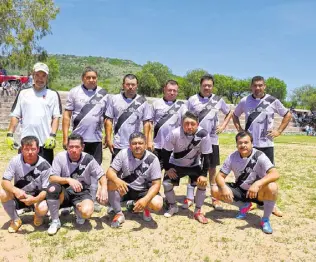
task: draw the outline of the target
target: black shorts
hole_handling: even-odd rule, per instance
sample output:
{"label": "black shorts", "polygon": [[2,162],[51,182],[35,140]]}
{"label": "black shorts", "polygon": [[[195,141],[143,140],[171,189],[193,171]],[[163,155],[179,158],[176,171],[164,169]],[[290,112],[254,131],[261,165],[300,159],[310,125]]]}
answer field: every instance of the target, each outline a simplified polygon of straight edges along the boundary
{"label": "black shorts", "polygon": [[249,202],[251,202],[259,204],[259,205],[263,205],[263,202],[258,200],[257,198],[253,199],[248,198],[246,197],[247,191],[235,185],[237,184],[233,183],[226,183],[227,186],[231,189],[234,196],[234,201]]}
{"label": "black shorts", "polygon": [[148,190],[140,191],[135,190],[129,187],[128,188],[128,192],[121,198],[121,202],[124,202],[130,200],[134,200],[136,201],[144,197],[148,192]]}
{"label": "black shorts", "polygon": [[[20,209],[26,208],[28,207],[32,207],[33,209],[34,205],[29,206],[25,205],[25,203],[16,198],[14,198],[15,204],[16,204],[16,208],[17,210]],[[35,191],[37,192],[31,192],[33,193],[27,192],[28,195],[31,195],[35,197],[39,195],[40,191]]]}
{"label": "black shorts", "polygon": [[85,152],[93,156],[94,158],[98,163],[100,166],[102,163],[103,152],[102,147],[102,142],[85,142],[84,152]]}
{"label": "black shorts", "polygon": [[210,155],[210,168],[216,168],[216,166],[220,165],[220,160],[219,149],[219,145],[212,145],[212,149],[213,151]]}
{"label": "black shorts", "polygon": [[84,200],[89,199],[92,201],[92,197],[89,189],[87,188],[82,189],[82,191],[80,192],[74,192],[74,191],[69,185],[68,187],[62,186],[62,191],[64,194],[64,200],[60,207],[62,208],[67,207],[76,206],[76,205]]}
{"label": "black shorts", "polygon": [[160,165],[161,170],[163,169],[163,165],[162,154],[162,149],[159,149],[155,148],[153,153],[158,157]]}
{"label": "black shorts", "polygon": [[122,149],[114,148],[113,149],[114,153],[112,155],[112,159],[111,161],[112,163],[115,157]]}
{"label": "black shorts", "polygon": [[191,185],[194,186],[196,186],[198,177],[202,175],[202,170],[200,166],[188,167],[183,167],[171,165],[171,168],[174,168],[176,171],[177,175],[177,179],[170,179],[165,173],[164,180],[170,180],[174,186],[179,186],[180,180],[182,178],[186,176],[189,176]]}
{"label": "black shorts", "polygon": [[263,152],[270,160],[272,164],[276,164],[274,162],[274,147],[268,147],[262,148],[254,147],[257,149]]}

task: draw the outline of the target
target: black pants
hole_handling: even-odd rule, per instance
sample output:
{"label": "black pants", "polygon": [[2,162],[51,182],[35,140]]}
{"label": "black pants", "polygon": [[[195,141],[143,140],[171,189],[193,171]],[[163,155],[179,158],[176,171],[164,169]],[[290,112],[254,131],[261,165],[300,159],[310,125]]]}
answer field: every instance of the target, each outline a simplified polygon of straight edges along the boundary
{"label": "black pants", "polygon": [[103,154],[102,147],[102,142],[85,142],[84,152],[85,152],[93,156],[100,166],[102,163]]}

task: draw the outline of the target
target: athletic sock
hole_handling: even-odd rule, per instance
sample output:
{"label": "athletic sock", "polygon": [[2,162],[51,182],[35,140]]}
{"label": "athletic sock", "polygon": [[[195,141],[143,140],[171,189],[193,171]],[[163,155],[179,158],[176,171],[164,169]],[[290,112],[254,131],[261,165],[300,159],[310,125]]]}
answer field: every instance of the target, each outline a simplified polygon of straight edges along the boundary
{"label": "athletic sock", "polygon": [[264,212],[263,217],[265,218],[269,218],[272,213],[273,209],[275,205],[275,201],[270,200],[266,200],[262,202],[264,202]]}
{"label": "athletic sock", "polygon": [[59,220],[59,214],[60,202],[58,198],[58,200],[52,199],[48,199],[47,202],[48,207],[50,214],[52,220]]}
{"label": "athletic sock", "polygon": [[198,209],[202,209],[201,208],[204,203],[205,198],[206,194],[206,189],[203,189],[197,188],[196,194],[196,198],[195,200],[196,204],[195,211],[193,212],[197,212]]}
{"label": "athletic sock", "polygon": [[92,195],[92,199],[95,203],[96,199],[96,196],[98,188],[98,184],[91,184],[90,189],[91,197]]}
{"label": "athletic sock", "polygon": [[189,199],[193,201],[194,199],[194,192],[195,186],[193,186],[190,184],[188,184],[187,187],[187,199]]}
{"label": "athletic sock", "polygon": [[2,205],[3,205],[5,211],[6,211],[9,216],[11,220],[15,220],[19,219],[19,217],[16,210],[16,204],[14,200],[10,200],[8,201],[3,203],[2,201]]}
{"label": "athletic sock", "polygon": [[108,194],[109,202],[115,213],[119,213],[121,210],[121,205],[120,200],[121,202],[121,197],[118,191],[108,191]]}
{"label": "athletic sock", "polygon": [[165,192],[164,193],[169,204],[171,206],[175,205],[176,201],[174,189],[169,190],[171,191]]}

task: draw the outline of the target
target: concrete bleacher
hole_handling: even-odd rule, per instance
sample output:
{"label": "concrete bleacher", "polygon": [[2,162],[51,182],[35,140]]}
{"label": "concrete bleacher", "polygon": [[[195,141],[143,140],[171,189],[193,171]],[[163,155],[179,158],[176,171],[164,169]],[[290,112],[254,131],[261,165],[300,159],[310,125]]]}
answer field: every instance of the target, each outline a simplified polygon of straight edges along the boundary
{"label": "concrete bleacher", "polygon": [[[9,124],[10,118],[9,116],[12,105],[15,99],[15,97],[11,97],[3,96],[4,97],[0,97],[0,129],[5,130],[7,129]],[[289,124],[285,131],[285,133],[301,133],[301,132],[300,128],[295,126],[295,123],[293,119]],[[67,97],[68,92],[63,91],[59,91],[60,96],[62,105],[64,107]],[[235,132],[236,130],[233,124],[232,119],[226,128],[225,132]],[[274,124],[276,127],[281,124],[282,119],[279,115],[275,114]],[[219,118],[220,123],[224,120],[224,116],[220,111]],[[244,125],[244,116],[242,116],[240,120],[240,121],[243,127]],[[150,103],[156,98],[148,98],[148,100]],[[230,106],[233,110],[236,107],[233,105]]]}

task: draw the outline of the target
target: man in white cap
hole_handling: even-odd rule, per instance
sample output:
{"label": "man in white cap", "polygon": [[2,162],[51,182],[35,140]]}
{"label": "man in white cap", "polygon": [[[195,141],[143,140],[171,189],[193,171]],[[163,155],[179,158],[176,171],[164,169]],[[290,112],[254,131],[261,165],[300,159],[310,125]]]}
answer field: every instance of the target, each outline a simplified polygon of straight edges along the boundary
{"label": "man in white cap", "polygon": [[40,149],[39,154],[51,164],[53,160],[53,150],[56,144],[56,134],[59,124],[59,119],[61,116],[62,110],[60,98],[57,92],[47,88],[49,69],[45,63],[38,62],[33,66],[33,84],[32,88],[21,90],[15,100],[11,110],[11,119],[6,139],[6,143],[8,144],[9,148],[14,149],[14,141],[13,134],[20,120],[22,120],[22,131],[21,138],[31,135],[36,136],[39,140]]}

